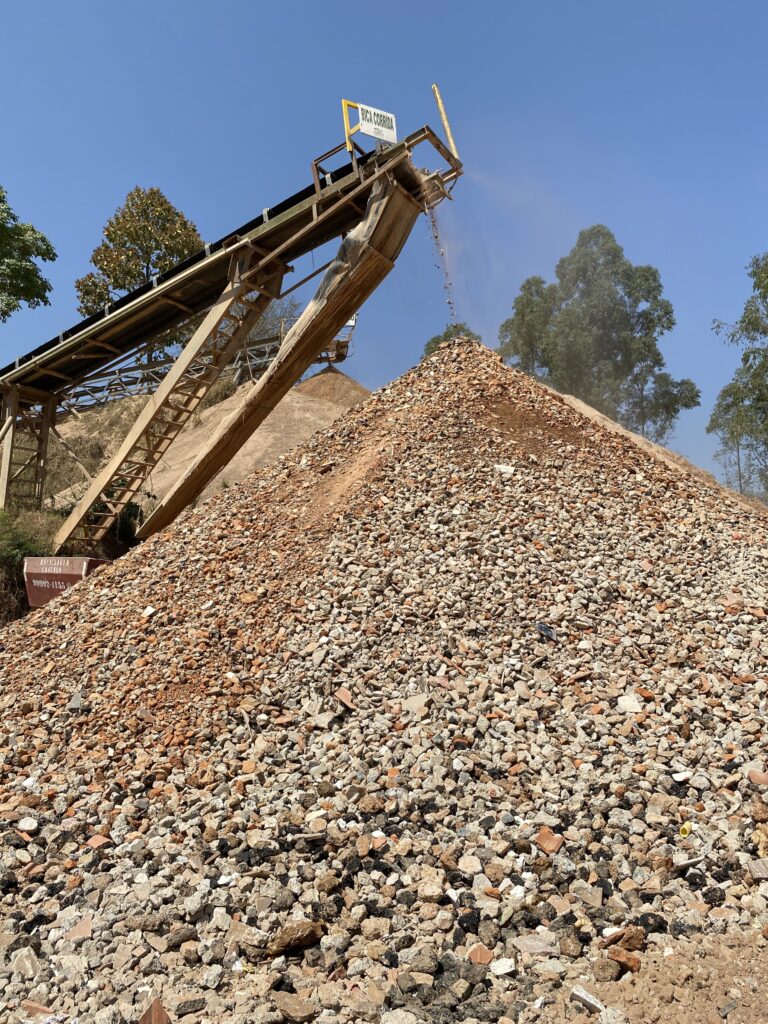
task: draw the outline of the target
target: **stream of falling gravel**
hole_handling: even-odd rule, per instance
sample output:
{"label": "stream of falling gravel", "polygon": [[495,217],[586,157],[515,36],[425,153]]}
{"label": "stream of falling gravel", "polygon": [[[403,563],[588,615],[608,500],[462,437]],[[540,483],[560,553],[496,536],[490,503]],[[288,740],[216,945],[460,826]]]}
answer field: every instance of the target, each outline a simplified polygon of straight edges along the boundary
{"label": "stream of falling gravel", "polygon": [[444,245],[441,238],[436,212],[431,206],[427,211],[427,216],[435,251],[435,266],[441,276],[449,310],[449,319],[451,324],[457,323],[457,318],[453,290],[453,285],[448,270]]}

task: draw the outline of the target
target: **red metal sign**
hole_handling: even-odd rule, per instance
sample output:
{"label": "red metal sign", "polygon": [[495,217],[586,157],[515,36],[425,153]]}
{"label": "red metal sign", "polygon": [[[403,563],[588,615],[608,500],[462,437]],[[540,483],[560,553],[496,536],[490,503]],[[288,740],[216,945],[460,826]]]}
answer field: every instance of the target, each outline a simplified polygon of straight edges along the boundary
{"label": "red metal sign", "polygon": [[83,557],[27,557],[24,562],[23,570],[28,599],[31,608],[40,608],[67,589],[84,578],[100,565],[106,564],[108,560]]}

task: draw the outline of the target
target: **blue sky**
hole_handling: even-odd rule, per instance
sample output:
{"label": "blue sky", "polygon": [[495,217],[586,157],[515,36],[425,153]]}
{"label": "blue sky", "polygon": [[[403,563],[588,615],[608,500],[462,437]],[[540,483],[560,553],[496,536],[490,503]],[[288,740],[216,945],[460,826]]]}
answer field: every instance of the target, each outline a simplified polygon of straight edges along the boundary
{"label": "blue sky", "polygon": [[[80,1],[24,3],[3,4],[3,59],[0,63],[0,178],[17,213],[49,235],[60,257],[48,272],[54,286],[50,308],[19,312],[0,328],[0,356],[3,362],[70,326],[77,318],[73,280],[85,272],[105,221],[134,185],[159,186],[198,226],[204,238],[213,240],[309,182],[309,161],[343,138],[339,99],[346,97],[396,112],[401,135],[427,122],[438,125],[429,85],[440,83],[467,173],[438,214],[459,313],[492,345],[522,280],[535,272],[551,279],[556,261],[572,247],[579,229],[601,221],[612,229],[631,261],[658,265],[678,326],[662,343],[671,373],[695,378],[703,393],[702,409],[682,415],[672,446],[709,469],[715,444],[704,432],[712,404],[740,358],[711,333],[712,318],[735,319],[749,291],[744,265],[768,246],[764,69],[768,6],[758,2],[573,0],[494,3],[359,3],[353,7],[284,1],[275,6],[240,0],[217,4],[197,0],[101,4]],[[394,272],[364,307],[348,371],[369,387],[378,387],[417,362],[425,340],[445,326],[448,314],[427,225],[420,222]]]}

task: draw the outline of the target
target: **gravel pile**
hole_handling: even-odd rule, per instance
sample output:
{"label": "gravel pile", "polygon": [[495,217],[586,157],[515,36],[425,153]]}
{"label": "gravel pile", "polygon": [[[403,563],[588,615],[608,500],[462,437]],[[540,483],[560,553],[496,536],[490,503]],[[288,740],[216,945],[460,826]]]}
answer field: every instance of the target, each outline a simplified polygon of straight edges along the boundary
{"label": "gravel pile", "polygon": [[[534,1021],[569,990],[642,974],[645,957],[682,937],[761,928],[768,918],[768,777],[766,770],[766,517],[590,420],[477,344],[449,345],[277,463],[180,518],[171,528],[2,634],[0,666],[0,1019],[134,1023],[155,999],[174,1022]],[[623,1014],[569,998],[563,1013],[616,1023]]]}

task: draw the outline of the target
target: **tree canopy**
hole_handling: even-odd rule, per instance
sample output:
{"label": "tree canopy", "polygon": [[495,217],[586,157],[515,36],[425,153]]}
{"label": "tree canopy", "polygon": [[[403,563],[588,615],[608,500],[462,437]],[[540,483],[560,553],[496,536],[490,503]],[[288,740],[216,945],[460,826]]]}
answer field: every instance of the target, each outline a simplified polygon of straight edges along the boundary
{"label": "tree canopy", "polygon": [[562,392],[572,394],[633,430],[659,442],[668,437],[681,410],[700,404],[699,388],[689,379],[676,380],[664,371],[665,362],[658,345],[660,337],[676,325],[672,305],[664,296],[659,271],[651,265],[632,265],[608,227],[597,225],[581,231],[573,250],[556,264],[554,284],[537,275],[524,281],[513,304],[513,315],[500,326],[499,337],[501,354],[526,373],[538,377]]}
{"label": "tree canopy", "polygon": [[467,339],[480,342],[482,338],[468,326],[466,322],[454,322],[447,325],[443,332],[430,338],[424,347],[423,358],[432,354],[443,342]]}
{"label": "tree canopy", "polygon": [[754,257],[746,268],[752,283],[752,294],[747,298],[741,316],[733,325],[715,320],[714,329],[730,343],[741,345],[743,349],[742,363],[729,383],[721,390],[707,428],[708,432],[717,435],[721,445],[718,457],[723,467],[727,483],[745,492],[765,496],[768,491],[768,252]]}
{"label": "tree canopy", "polygon": [[733,325],[716,319],[713,326],[716,332],[732,343],[741,345],[748,349],[754,346],[764,346],[768,340],[768,252],[753,257],[747,266],[748,275],[752,282],[752,293],[746,301],[741,316]]}
{"label": "tree canopy", "polygon": [[80,312],[85,316],[95,313],[122,295],[148,282],[157,274],[163,273],[203,247],[203,241],[194,224],[172,205],[159,188],[144,189],[138,186],[129,192],[124,203],[107,222],[103,234],[104,241],[92,252],[91,261],[96,269],[75,282]]}
{"label": "tree canopy", "polygon": [[744,365],[737,370],[732,380],[720,392],[707,427],[707,432],[716,435],[720,442],[720,448],[716,456],[722,467],[726,483],[744,493],[758,494],[768,489],[768,358],[762,358],[757,365]]}
{"label": "tree canopy", "polygon": [[31,224],[21,222],[8,202],[6,190],[0,185],[0,322],[4,322],[25,303],[30,308],[49,304],[50,283],[43,275],[37,261],[49,262],[56,259],[56,252],[48,239]]}

